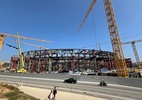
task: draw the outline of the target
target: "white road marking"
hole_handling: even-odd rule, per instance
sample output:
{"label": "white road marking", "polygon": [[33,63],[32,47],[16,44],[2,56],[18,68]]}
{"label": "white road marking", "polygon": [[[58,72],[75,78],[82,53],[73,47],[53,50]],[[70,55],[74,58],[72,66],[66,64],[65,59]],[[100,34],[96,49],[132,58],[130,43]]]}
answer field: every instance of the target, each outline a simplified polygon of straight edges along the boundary
{"label": "white road marking", "polygon": [[[41,80],[45,80],[54,81],[63,82],[63,80],[59,79],[54,79],[40,78],[26,77],[24,77],[22,76],[23,79],[28,79]],[[142,90],[142,88],[134,87],[121,85],[113,84],[109,84],[107,85],[118,87],[122,87],[129,88],[133,89]],[[21,78],[21,76],[10,76],[4,75],[0,75],[0,77],[4,77],[15,78]],[[82,83],[93,84],[98,84],[98,82],[92,82],[82,81],[78,81],[78,83]]]}
{"label": "white road marking", "polygon": [[[98,98],[103,98],[104,97],[105,99],[105,96],[111,98],[119,99],[124,100],[136,100],[134,99],[124,97],[116,96],[102,93],[99,93],[87,91],[78,90],[67,88],[56,87],[59,88],[62,90],[64,90],[69,91],[67,90],[74,92],[72,93],[77,92],[84,92],[82,93],[86,92],[84,93],[94,95],[103,96]],[[46,88],[53,88],[53,86],[37,85],[38,84],[28,84],[28,85],[29,85],[37,87],[41,87],[45,89]],[[18,84],[19,85],[22,83],[17,83],[9,81],[4,81],[12,84],[13,84],[13,83],[17,85]],[[28,83],[24,83],[21,85],[25,85],[23,84],[27,85],[27,84]]]}

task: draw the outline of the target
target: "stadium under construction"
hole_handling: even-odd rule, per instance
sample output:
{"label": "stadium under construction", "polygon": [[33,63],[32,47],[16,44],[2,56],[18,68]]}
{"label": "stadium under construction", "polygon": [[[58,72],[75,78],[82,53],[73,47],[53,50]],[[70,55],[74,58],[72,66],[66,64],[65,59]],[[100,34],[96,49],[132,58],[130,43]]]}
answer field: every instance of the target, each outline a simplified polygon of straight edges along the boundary
{"label": "stadium under construction", "polygon": [[[108,51],[104,51],[92,49],[47,49],[43,50],[35,50],[24,52],[22,52],[23,57],[24,59],[25,69],[29,72],[36,72],[53,71],[57,71],[61,72],[64,71],[68,71],[70,70],[74,72],[77,70],[78,71],[85,71],[89,69],[95,71],[99,71],[103,68],[105,68],[108,70],[114,70],[116,69],[114,60],[113,53]],[[15,56],[12,56],[11,59],[10,68],[11,70],[15,70],[18,69],[20,61],[19,57]],[[128,69],[132,67],[132,63],[131,58],[125,58]]]}

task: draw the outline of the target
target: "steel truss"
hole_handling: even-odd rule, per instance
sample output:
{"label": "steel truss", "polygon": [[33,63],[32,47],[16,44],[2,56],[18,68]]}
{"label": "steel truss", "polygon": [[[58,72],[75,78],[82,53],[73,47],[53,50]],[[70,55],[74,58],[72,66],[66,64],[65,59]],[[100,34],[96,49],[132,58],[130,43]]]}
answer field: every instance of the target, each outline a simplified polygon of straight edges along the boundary
{"label": "steel truss", "polygon": [[[112,52],[96,50],[92,49],[50,49],[46,50],[47,49],[43,50],[36,50],[24,52],[22,54],[24,59],[25,65],[25,69],[30,72],[35,72],[52,71],[65,71],[69,70],[73,71],[80,70],[85,70],[89,69],[94,70],[99,70],[104,67],[108,69],[108,70],[115,69],[114,58],[113,59],[113,54]],[[14,56],[15,57],[11,57],[11,69],[17,69],[19,64],[19,58]],[[127,64],[131,67],[131,60],[129,59]],[[127,63],[127,60],[126,61]]]}

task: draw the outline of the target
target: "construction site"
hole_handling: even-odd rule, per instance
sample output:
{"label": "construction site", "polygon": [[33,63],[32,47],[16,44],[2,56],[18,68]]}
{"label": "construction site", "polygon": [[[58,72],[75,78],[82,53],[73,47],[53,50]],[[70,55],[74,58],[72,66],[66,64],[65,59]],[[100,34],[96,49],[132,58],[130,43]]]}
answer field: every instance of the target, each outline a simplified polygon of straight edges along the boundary
{"label": "construction site", "polygon": [[[93,71],[98,71],[100,72],[102,68],[105,68],[109,70],[113,70],[116,69],[114,62],[113,52],[112,54],[112,52],[96,50],[84,49],[52,49],[46,50],[38,50],[23,52],[22,54],[24,59],[25,65],[25,69],[29,72],[40,72],[53,71],[57,71],[61,72],[64,71],[68,71],[70,70],[74,72],[77,71],[85,71],[88,69],[92,70]],[[19,57],[13,56],[11,59],[10,69],[17,69],[20,63],[20,61]],[[128,68],[132,68],[132,62],[130,58],[127,58],[126,61]]]}
{"label": "construction site", "polygon": [[[51,73],[52,71],[56,71],[59,73],[70,71],[74,72],[72,73],[78,72],[76,71],[82,72],[90,70],[92,72],[102,73],[106,73],[120,77],[125,77],[127,78],[134,75],[129,73],[138,74],[140,78],[141,77],[142,65],[139,59],[139,58],[135,44],[137,42],[142,42],[142,40],[136,40],[125,42],[121,42],[114,14],[114,12],[112,4],[112,0],[104,0],[104,5],[106,17],[108,25],[108,28],[110,36],[112,47],[113,52],[93,49],[89,49],[85,48],[83,49],[77,48],[67,49],[69,48],[55,49],[51,49],[44,47],[32,44],[24,43],[23,44],[34,46],[39,48],[41,49],[22,52],[21,51],[20,44],[22,44],[22,42],[20,42],[20,39],[31,40],[37,41],[40,42],[50,42],[50,41],[31,38],[18,35],[18,33],[15,35],[4,33],[0,33],[0,47],[1,49],[4,42],[4,38],[6,37],[10,37],[15,38],[17,39],[18,47],[13,46],[9,44],[6,44],[10,47],[14,47],[12,48],[18,49],[19,55],[20,56],[12,56],[10,61],[9,70],[13,72],[27,72],[32,73],[36,72],[39,73],[43,72],[47,72]],[[132,62],[131,58],[125,58],[124,55],[122,47],[123,44],[132,44],[132,46],[136,60],[137,66],[136,68],[133,68]],[[78,29],[78,33],[79,32],[84,23],[94,6],[96,2],[96,0],[92,0],[92,3],[91,3],[87,12]],[[0,65],[1,67],[2,69],[2,65]]]}

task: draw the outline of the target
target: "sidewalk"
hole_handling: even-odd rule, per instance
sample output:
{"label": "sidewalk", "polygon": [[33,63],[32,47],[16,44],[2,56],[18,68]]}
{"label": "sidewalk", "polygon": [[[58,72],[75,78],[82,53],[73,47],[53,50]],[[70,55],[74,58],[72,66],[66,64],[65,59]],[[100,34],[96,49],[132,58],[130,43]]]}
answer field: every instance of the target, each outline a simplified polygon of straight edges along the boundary
{"label": "sidewalk", "polygon": [[[90,96],[78,94],[66,92],[58,91],[58,88],[57,91],[58,92],[56,96],[56,100],[106,100],[108,99],[104,99]],[[17,87],[21,90],[19,91],[22,91],[27,94],[40,99],[41,100],[48,100],[47,97],[50,92],[50,90],[37,88],[24,86]]]}

